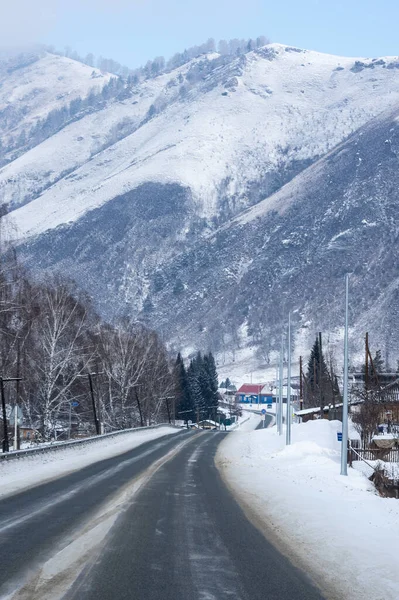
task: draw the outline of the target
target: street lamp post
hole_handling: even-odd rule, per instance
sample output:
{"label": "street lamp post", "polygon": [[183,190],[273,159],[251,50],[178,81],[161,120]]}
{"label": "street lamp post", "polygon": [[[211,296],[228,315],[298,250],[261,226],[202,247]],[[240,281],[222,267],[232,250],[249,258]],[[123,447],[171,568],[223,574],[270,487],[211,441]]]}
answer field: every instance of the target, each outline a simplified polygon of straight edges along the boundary
{"label": "street lamp post", "polygon": [[279,375],[279,404],[277,424],[278,426],[278,434],[282,436],[283,430],[283,373],[283,359],[284,343],[284,339],[282,335],[281,348],[280,356]]}
{"label": "street lamp post", "polygon": [[347,476],[347,458],[348,436],[348,324],[349,302],[349,275],[347,274],[345,278],[345,322],[344,345],[344,371],[343,394],[343,403],[342,426],[342,435],[341,458],[341,475]]}
{"label": "street lamp post", "polygon": [[287,405],[286,428],[286,444],[289,445],[291,444],[291,313],[289,313],[288,334],[288,362],[287,385]]}

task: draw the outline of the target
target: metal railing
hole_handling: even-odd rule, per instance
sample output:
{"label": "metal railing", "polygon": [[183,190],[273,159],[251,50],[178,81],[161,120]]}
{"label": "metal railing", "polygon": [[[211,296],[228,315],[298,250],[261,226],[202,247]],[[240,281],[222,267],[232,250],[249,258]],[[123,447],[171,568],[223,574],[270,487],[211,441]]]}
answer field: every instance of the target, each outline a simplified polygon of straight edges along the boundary
{"label": "metal railing", "polygon": [[114,431],[109,433],[68,441],[40,446],[33,448],[2,453],[0,453],[0,461],[24,458],[24,457],[33,455],[59,451],[60,450],[71,447],[99,442],[102,440],[121,435],[134,433],[145,430],[158,428],[167,426],[179,430],[184,430],[183,428],[167,423],[161,423],[156,425],[140,427]]}

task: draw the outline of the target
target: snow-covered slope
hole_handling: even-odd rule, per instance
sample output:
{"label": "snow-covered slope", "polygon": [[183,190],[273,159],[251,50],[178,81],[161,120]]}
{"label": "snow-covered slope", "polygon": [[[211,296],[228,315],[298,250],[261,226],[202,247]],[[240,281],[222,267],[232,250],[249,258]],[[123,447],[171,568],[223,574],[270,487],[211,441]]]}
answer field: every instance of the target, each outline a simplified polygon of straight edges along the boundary
{"label": "snow-covered slope", "polygon": [[[305,165],[324,154],[356,129],[383,110],[399,102],[399,74],[396,58],[358,61],[273,44],[220,67],[217,56],[195,61],[171,74],[164,75],[141,86],[127,99],[113,103],[97,113],[75,122],[0,171],[0,189],[7,182],[4,198],[11,202],[28,202],[25,206],[12,215],[20,237],[34,235],[78,218],[85,212],[146,182],[175,183],[190,188],[198,214],[208,219],[233,214],[271,193]],[[116,138],[118,127],[128,135],[113,144],[112,131]],[[43,189],[43,182],[52,186],[46,189],[32,203],[27,201]],[[156,109],[151,119],[144,119],[152,103]],[[197,81],[191,82],[189,73],[194,71]]]}
{"label": "snow-covered slope", "polygon": [[128,84],[108,99],[67,122],[52,135],[0,169],[0,194],[11,206],[12,234],[26,263],[34,270],[60,270],[72,276],[96,299],[98,307],[107,315],[138,314],[179,346],[193,344],[225,352],[243,343],[252,345],[260,361],[267,360],[279,341],[282,324],[290,307],[303,341],[313,336],[314,330],[338,330],[342,323],[342,275],[350,269],[356,291],[356,336],[364,326],[383,342],[396,325],[395,303],[397,295],[391,263],[396,261],[397,215],[397,110],[399,106],[399,58],[368,59],[341,58],[274,44],[234,59],[212,55],[200,57],[171,72],[138,84]]}
{"label": "snow-covered slope", "polygon": [[[61,108],[78,97],[84,98],[92,91],[99,92],[112,76],[102,73],[96,69],[67,58],[47,53],[38,54],[33,53],[12,58],[0,60],[0,119],[1,123],[0,140],[3,147],[7,147],[12,139],[17,140],[23,131],[27,137],[29,129],[41,119],[45,119],[50,112]],[[12,153],[7,159],[12,160]]]}

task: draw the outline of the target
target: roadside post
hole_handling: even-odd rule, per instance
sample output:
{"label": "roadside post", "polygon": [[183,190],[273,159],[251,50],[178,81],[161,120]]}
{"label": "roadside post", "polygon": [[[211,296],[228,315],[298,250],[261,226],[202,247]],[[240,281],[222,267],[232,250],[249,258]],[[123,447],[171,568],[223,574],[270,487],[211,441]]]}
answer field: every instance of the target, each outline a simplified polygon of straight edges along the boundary
{"label": "roadside post", "polygon": [[348,439],[348,323],[349,301],[349,275],[346,273],[345,282],[345,321],[344,344],[344,371],[343,394],[343,403],[342,426],[342,435],[341,458],[341,469],[340,474],[346,476],[347,476],[347,463],[348,459],[347,455]]}
{"label": "roadside post", "polygon": [[265,428],[266,413],[266,409],[263,408],[261,412],[263,416],[263,428]]}

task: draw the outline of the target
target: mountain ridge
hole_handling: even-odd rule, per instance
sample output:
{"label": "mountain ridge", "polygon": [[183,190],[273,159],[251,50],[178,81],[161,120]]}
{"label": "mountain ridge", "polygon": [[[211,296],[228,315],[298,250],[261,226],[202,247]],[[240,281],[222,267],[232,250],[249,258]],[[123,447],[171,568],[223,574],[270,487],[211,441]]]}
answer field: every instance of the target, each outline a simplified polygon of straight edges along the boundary
{"label": "mountain ridge", "polygon": [[[316,327],[339,330],[341,291],[332,293],[331,282],[323,282],[334,301],[328,323],[317,307],[323,298],[309,288],[307,305],[295,290],[300,276],[312,279],[311,268],[324,280],[323,268],[330,272],[335,286],[346,269],[359,269],[346,230],[365,244],[355,216],[361,212],[366,223],[374,223],[369,199],[363,188],[367,184],[376,191],[377,226],[365,225],[385,262],[387,254],[375,236],[386,239],[382,223],[394,240],[397,228],[382,215],[386,209],[394,220],[395,211],[396,111],[399,106],[399,58],[364,59],[336,57],[273,43],[225,63],[213,54],[197,59],[134,88],[122,88],[95,111],[63,129],[0,170],[0,190],[13,209],[8,220],[16,226],[11,234],[26,264],[36,273],[59,269],[78,280],[110,319],[122,314],[137,316],[163,332],[172,344],[189,347],[194,336],[202,347],[216,351],[246,343],[252,348],[255,360],[269,360],[276,347],[287,309],[295,310],[298,338],[305,339],[304,328],[313,310]],[[378,298],[387,322],[394,312],[395,286],[385,279],[394,276],[391,267],[378,274],[374,262],[371,270],[387,292]],[[354,330],[357,336],[368,315],[374,315],[376,339],[386,343],[387,329],[371,304],[361,300]],[[276,311],[261,295],[264,285],[278,297],[286,289],[292,298]],[[346,229],[340,229],[330,213],[341,214],[347,204],[350,217],[342,216]],[[375,159],[386,167],[387,185],[382,186]],[[373,283],[364,271],[366,296]],[[309,225],[307,230],[298,211],[308,214]],[[378,150],[370,153],[363,143],[363,139]],[[37,181],[48,184],[43,191],[37,190]],[[331,262],[329,252],[336,253],[338,263]],[[317,236],[322,236],[322,250],[317,248]],[[210,297],[206,279],[215,291]]]}

